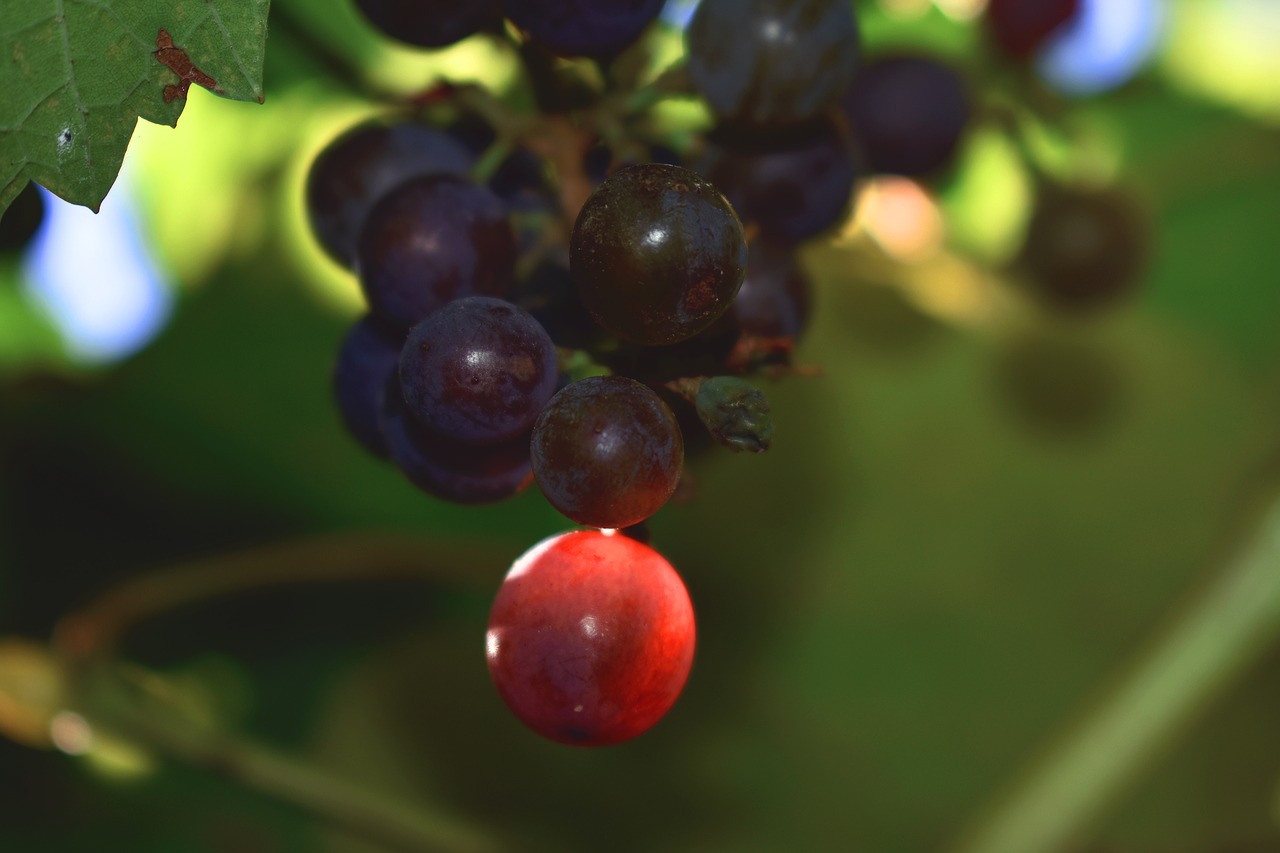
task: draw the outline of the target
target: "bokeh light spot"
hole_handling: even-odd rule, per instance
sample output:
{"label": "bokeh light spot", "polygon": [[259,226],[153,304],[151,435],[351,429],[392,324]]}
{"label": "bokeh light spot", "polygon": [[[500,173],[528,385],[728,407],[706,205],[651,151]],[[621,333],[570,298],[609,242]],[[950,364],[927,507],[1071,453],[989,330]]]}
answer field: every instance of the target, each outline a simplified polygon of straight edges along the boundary
{"label": "bokeh light spot", "polygon": [[171,312],[172,294],[146,247],[127,173],[123,173],[96,216],[90,209],[67,203],[45,191],[46,223],[25,260],[24,275],[32,296],[50,315],[72,358],[88,364],[103,364],[123,359],[145,346],[163,327]]}
{"label": "bokeh light spot", "polygon": [[1036,68],[1049,85],[1065,94],[1081,96],[1101,93],[1125,84],[1135,76],[1152,56],[1159,45],[1166,15],[1165,0],[1081,0],[1080,12],[1052,38],[1039,55]]}

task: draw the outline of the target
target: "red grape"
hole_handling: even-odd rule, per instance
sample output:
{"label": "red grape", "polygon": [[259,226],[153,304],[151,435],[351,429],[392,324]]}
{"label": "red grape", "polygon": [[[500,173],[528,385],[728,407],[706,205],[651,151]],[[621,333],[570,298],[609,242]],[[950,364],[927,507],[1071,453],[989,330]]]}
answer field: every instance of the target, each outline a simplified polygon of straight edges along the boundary
{"label": "red grape", "polygon": [[577,531],[557,535],[534,546],[514,563],[493,603],[485,642],[490,674],[505,703],[526,726],[549,739],[578,746],[603,746],[628,740],[649,729],[668,712],[685,686],[696,646],[693,607],[683,583],[668,561],[652,548],[629,537],[593,531]]}
{"label": "red grape", "polygon": [[572,383],[559,392],[543,410],[534,427],[531,448],[534,475],[544,495],[555,508],[579,524],[605,528],[624,528],[646,519],[667,503],[678,482],[683,462],[683,436],[673,413],[651,389],[625,376],[592,377]]}

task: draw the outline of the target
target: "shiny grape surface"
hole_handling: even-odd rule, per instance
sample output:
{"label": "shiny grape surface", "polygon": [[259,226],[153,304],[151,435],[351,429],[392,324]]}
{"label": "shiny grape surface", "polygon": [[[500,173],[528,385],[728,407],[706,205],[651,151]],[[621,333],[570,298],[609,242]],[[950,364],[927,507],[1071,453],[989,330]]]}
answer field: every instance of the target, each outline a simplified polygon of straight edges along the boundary
{"label": "shiny grape surface", "polygon": [[545,497],[560,512],[582,525],[604,528],[628,527],[650,517],[670,498],[679,479],[683,460],[683,436],[673,413],[653,391],[640,383],[622,376],[591,377],[569,384],[552,399],[535,423],[531,447],[534,475]]}
{"label": "shiny grape surface", "polygon": [[557,357],[552,340],[532,316],[506,301],[489,297],[466,297],[444,305],[410,330],[399,359],[400,385],[409,410],[425,427],[445,439],[476,444],[495,443],[527,433],[557,388]]}
{"label": "shiny grape surface", "polygon": [[551,51],[564,56],[609,57],[633,43],[657,17],[664,0],[502,0],[507,16],[533,39]]}
{"label": "shiny grape surface", "polygon": [[647,344],[667,344],[686,339],[711,325],[728,307],[740,286],[746,261],[746,246],[741,224],[727,201],[707,179],[682,167],[652,164],[623,168],[606,180],[588,199],[576,221],[570,243],[570,267],[583,304],[602,326],[625,340]]}
{"label": "shiny grape surface", "polygon": [[576,531],[555,536],[534,546],[513,564],[492,605],[486,636],[486,654],[490,675],[502,699],[521,722],[539,734],[558,742],[580,746],[603,746],[628,740],[651,728],[670,710],[684,687],[692,665],[696,639],[693,607],[683,582],[670,564],[654,549],[621,533],[610,535],[596,531]]}
{"label": "shiny grape surface", "polygon": [[372,312],[392,328],[407,329],[453,299],[471,295],[505,295],[511,288],[516,252],[515,237],[504,205],[491,191],[454,177],[419,178],[403,184],[375,205],[362,229],[357,254],[357,273]]}
{"label": "shiny grape surface", "polygon": [[450,134],[410,122],[388,124],[374,122],[360,125],[344,133],[327,145],[314,162],[308,175],[305,193],[306,208],[312,230],[321,245],[334,260],[348,267],[354,266],[357,243],[361,228],[374,205],[391,190],[411,178],[429,175],[465,175],[472,165],[473,155]]}
{"label": "shiny grape surface", "polygon": [[938,172],[950,163],[971,118],[969,100],[964,81],[956,71],[939,61],[924,56],[889,56],[870,62],[860,70],[843,103],[868,169],[873,172],[915,176],[925,176]]}
{"label": "shiny grape surface", "polygon": [[811,119],[833,105],[853,79],[859,56],[858,28],[848,0],[702,0],[686,32],[688,72],[694,86],[717,116],[750,125],[779,125]]}

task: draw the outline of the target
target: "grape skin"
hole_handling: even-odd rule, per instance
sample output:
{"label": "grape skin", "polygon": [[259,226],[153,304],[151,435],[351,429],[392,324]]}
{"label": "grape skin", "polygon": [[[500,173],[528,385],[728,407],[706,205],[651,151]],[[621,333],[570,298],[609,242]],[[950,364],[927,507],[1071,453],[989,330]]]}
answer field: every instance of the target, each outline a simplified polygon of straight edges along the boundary
{"label": "grape skin", "polygon": [[674,343],[689,338],[711,325],[728,307],[740,286],[746,261],[746,246],[741,224],[730,205],[710,182],[688,169],[658,164],[630,166],[614,173],[592,194],[577,217],[570,244],[570,268],[583,303],[600,324],[624,340],[651,345]]}
{"label": "grape skin", "polygon": [[355,4],[370,23],[388,37],[404,43],[427,48],[439,48],[451,45],[489,26],[496,26],[502,18],[496,0],[385,0],[355,0]]}
{"label": "grape skin", "polygon": [[990,0],[985,17],[987,28],[996,46],[1010,58],[1024,60],[1036,52],[1052,34],[1078,14],[1081,0]]}
{"label": "grape skin", "polygon": [[726,196],[743,221],[758,225],[762,232],[777,240],[798,243],[820,234],[841,221],[849,209],[858,175],[855,156],[832,124],[823,121],[797,139],[787,136],[780,143],[764,142],[742,136],[740,129],[726,129],[712,138],[721,144],[708,170],[709,178]]}
{"label": "grape skin", "polygon": [[679,480],[683,459],[683,436],[673,413],[651,389],[624,376],[591,377],[569,384],[556,395],[539,416],[533,431],[531,449],[535,477],[548,501],[563,514],[582,525],[605,528],[621,528],[633,525],[651,516],[670,498]]}
{"label": "grape skin", "polygon": [[516,251],[515,239],[504,204],[489,190],[454,178],[433,177],[411,180],[383,198],[370,213],[361,234],[357,255],[357,273],[371,310],[394,329],[407,329],[453,299],[471,295],[504,296],[512,287]]}
{"label": "grape skin", "polygon": [[552,340],[532,316],[508,302],[490,297],[471,297],[455,300],[432,314],[410,330],[399,359],[400,381],[406,404],[418,421],[436,434],[455,441],[482,444],[503,441],[528,431],[557,388],[557,356]]}
{"label": "grape skin", "polygon": [[358,236],[370,210],[388,192],[411,178],[430,175],[466,175],[475,159],[453,136],[415,123],[405,122],[389,125],[373,121],[349,129],[327,145],[312,165],[307,178],[305,204],[312,230],[320,244],[335,261],[347,267],[354,266]]}
{"label": "grape skin", "polygon": [[370,317],[365,317],[353,325],[344,336],[337,357],[333,374],[333,392],[340,415],[349,432],[359,443],[376,456],[386,459],[388,450],[379,422],[387,380],[396,372],[402,346],[401,338],[389,333]]}
{"label": "grape skin", "polygon": [[810,313],[810,283],[807,275],[798,263],[794,250],[790,247],[759,239],[751,243],[746,277],[731,310],[732,320],[743,333],[764,338],[798,338],[805,329]]}
{"label": "grape skin", "polygon": [[952,68],[931,58],[905,55],[879,58],[863,67],[845,97],[843,104],[870,171],[916,177],[936,173],[950,163],[970,121],[971,111],[964,81]]}
{"label": "grape skin", "polygon": [[528,728],[554,741],[577,746],[604,746],[628,740],[651,728],[669,711],[683,689],[691,669],[697,639],[693,608],[684,584],[669,562],[651,547],[625,535],[610,535],[595,531],[576,531],[559,535],[536,545],[514,563],[492,604],[486,636],[486,656],[491,677],[504,703]]}
{"label": "grape skin", "polygon": [[859,57],[857,24],[849,0],[703,0],[691,21],[686,36],[689,75],[695,87],[718,117],[752,125],[781,125],[811,119],[834,104],[852,81]]}
{"label": "grape skin", "polygon": [[497,502],[515,496],[533,481],[529,452],[529,437],[527,433],[501,443],[478,446],[449,441],[429,432],[411,415],[402,395],[398,378],[393,374],[386,386],[380,424],[391,460],[410,482],[426,493],[440,499],[459,504],[480,504]]}
{"label": "grape skin", "polygon": [[1034,292],[1054,307],[1063,310],[1088,310],[1114,300],[1135,286],[1147,259],[1149,238],[1144,217],[1127,195],[1115,190],[1098,190],[1045,185],[1041,190],[1019,258],[1019,263],[1029,275]]}
{"label": "grape skin", "polygon": [[504,0],[505,12],[513,23],[541,45],[559,55],[608,58],[624,49],[637,39],[661,11],[663,0]]}

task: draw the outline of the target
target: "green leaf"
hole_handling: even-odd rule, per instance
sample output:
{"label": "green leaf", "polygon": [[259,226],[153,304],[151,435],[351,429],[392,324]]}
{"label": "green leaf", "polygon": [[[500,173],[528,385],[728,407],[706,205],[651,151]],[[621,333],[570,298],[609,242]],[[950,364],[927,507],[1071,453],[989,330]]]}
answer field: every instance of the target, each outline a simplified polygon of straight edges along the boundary
{"label": "green leaf", "polygon": [[97,210],[116,178],[138,118],[176,126],[190,85],[201,85],[231,99],[263,101],[262,76],[269,0],[10,0],[0,6],[0,92],[0,213],[31,179],[65,199]]}

